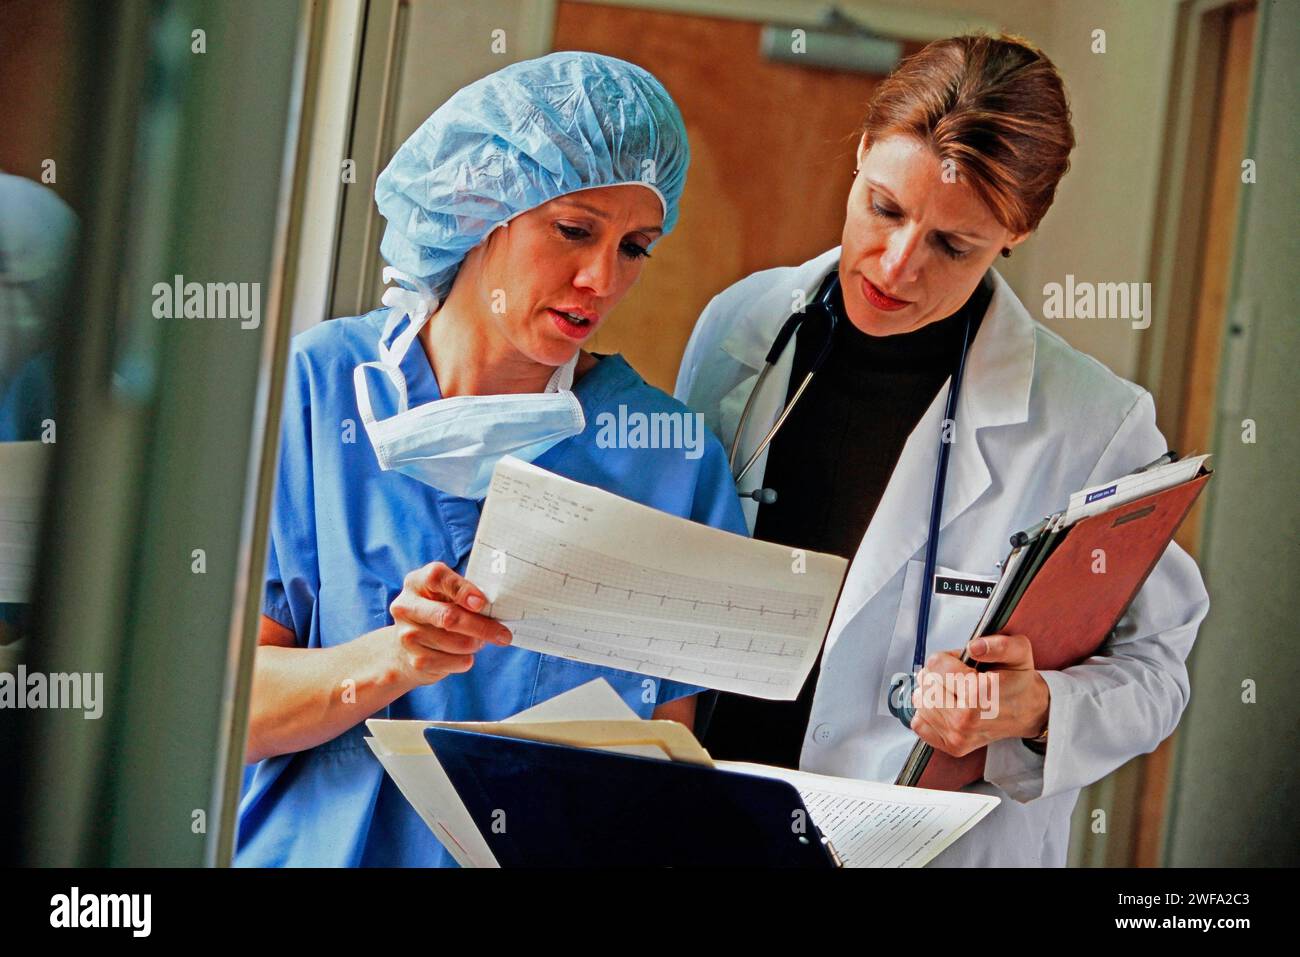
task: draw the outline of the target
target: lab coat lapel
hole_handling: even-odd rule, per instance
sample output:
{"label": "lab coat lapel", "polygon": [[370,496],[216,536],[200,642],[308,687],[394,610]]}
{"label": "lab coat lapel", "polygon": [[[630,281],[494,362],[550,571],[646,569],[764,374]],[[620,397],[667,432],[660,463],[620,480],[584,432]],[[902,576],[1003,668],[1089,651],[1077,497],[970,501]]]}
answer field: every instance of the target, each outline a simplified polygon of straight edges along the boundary
{"label": "lab coat lapel", "polygon": [[793,269],[773,270],[789,277],[785,281],[775,280],[757,296],[749,309],[735,319],[731,329],[721,343],[721,348],[739,362],[756,372],[762,368],[765,357],[782,325],[793,311],[794,291],[801,290],[806,301],[814,296],[819,285],[829,271],[839,262],[840,248],[836,247]]}
{"label": "lab coat lapel", "polygon": [[[1035,350],[1034,324],[1006,282],[994,271],[995,290],[975,341],[971,346],[957,410],[940,531],[975,503],[991,483],[991,473],[976,436],[981,429],[1026,421]],[[872,520],[852,561],[826,647],[828,651],[843,628],[926,543],[942,419],[951,379],[936,396],[907,441]]]}

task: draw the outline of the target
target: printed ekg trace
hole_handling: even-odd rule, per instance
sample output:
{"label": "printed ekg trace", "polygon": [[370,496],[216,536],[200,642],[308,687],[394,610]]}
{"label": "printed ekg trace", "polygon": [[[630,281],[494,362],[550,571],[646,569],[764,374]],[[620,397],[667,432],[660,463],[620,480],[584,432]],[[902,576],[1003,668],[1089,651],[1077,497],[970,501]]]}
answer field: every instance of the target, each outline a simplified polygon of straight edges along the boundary
{"label": "printed ekg trace", "polygon": [[34,506],[21,508],[15,504],[0,503],[0,602],[22,602],[28,600],[34,571],[38,534],[37,510]]}
{"label": "printed ekg trace", "polygon": [[0,603],[24,603],[31,600],[37,554],[38,528],[45,487],[45,478],[54,452],[53,445],[38,441],[0,442]]}
{"label": "printed ekg trace", "polygon": [[516,529],[511,546],[494,544],[490,530],[480,532],[479,541],[502,561],[511,590],[525,591],[538,598],[668,622],[679,621],[707,622],[720,627],[758,633],[811,637],[822,604],[817,596],[747,587],[660,571],[648,586],[644,567],[628,561],[593,552],[530,529]]}
{"label": "printed ekg trace", "polygon": [[501,583],[507,597],[494,602],[488,613],[512,624],[517,638],[545,638],[554,645],[576,651],[584,649],[610,658],[613,665],[675,679],[734,677],[783,687],[811,644],[821,641],[819,596],[752,588],[660,571],[649,584],[643,566],[586,550],[532,529],[515,529],[510,547],[494,542],[490,529],[480,529],[479,541],[502,571],[487,580]]}
{"label": "printed ekg trace", "polygon": [[826,632],[845,565],[838,557],[807,553],[794,560],[788,549],[689,521],[508,458],[498,464],[476,534],[466,576],[485,590],[492,603],[487,613],[509,625],[517,647],[579,661],[703,686],[773,698],[793,699],[810,671]]}

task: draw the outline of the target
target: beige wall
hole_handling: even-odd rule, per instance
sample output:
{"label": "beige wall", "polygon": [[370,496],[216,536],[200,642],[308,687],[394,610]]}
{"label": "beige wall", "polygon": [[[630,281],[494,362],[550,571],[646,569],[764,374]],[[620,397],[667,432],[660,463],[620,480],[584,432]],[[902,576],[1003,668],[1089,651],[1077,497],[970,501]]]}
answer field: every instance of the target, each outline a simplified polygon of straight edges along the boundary
{"label": "beige wall", "polygon": [[[1175,27],[1176,0],[913,0],[909,8],[975,15],[1028,38],[1052,59],[1064,76],[1071,104],[1077,144],[1070,170],[1058,190],[1057,199],[1035,235],[1008,260],[997,260],[997,265],[1033,314],[1041,320],[1042,288],[1048,282],[1064,282],[1066,274],[1097,282],[1150,282],[1149,256],[1155,225],[1157,186]],[[1143,333],[1124,320],[1078,319],[1043,321],[1072,344],[1102,361],[1120,375],[1139,382],[1139,350]],[[1106,54],[1091,53],[1093,29],[1106,31]],[[850,5],[866,12],[875,4]]]}
{"label": "beige wall", "polygon": [[[416,2],[409,5],[409,44],[403,59],[393,141],[399,144],[457,89],[508,64],[544,54],[549,51],[549,22],[553,15],[553,4],[539,0],[476,0],[472,3],[454,4]],[[493,33],[496,29],[504,31],[505,52],[493,52]],[[431,56],[420,38],[436,38]],[[449,33],[454,33],[461,42],[453,46],[444,42]],[[456,47],[460,54],[454,58],[446,57],[444,51]]]}

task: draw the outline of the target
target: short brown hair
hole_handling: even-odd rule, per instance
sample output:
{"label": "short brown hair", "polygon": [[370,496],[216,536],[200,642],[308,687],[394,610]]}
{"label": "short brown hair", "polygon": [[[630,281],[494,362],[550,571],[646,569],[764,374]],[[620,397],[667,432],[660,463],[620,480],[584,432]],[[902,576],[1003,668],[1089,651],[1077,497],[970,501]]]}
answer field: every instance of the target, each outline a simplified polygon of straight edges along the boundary
{"label": "short brown hair", "polygon": [[1016,235],[1034,230],[1053,201],[1057,185],[1069,167],[1069,154],[1075,143],[1064,85],[1052,61],[1021,37],[1008,35],[969,34],[936,41],[904,60],[875,90],[862,131],[870,144],[891,135],[908,135],[928,145],[942,161],[951,160],[1004,228]]}

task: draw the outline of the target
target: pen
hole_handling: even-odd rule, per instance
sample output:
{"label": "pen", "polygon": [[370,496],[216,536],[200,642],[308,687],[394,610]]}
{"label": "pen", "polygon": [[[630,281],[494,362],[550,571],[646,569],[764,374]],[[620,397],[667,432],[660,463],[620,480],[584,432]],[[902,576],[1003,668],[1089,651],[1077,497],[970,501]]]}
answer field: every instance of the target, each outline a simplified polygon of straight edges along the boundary
{"label": "pen", "polygon": [[1178,457],[1177,453],[1171,449],[1150,463],[1135,470],[1134,474],[1141,473],[1160,466],[1174,462]]}
{"label": "pen", "polygon": [[1041,534],[1051,517],[1049,515],[1035,525],[1028,529],[1014,533],[1010,538],[1010,544],[1014,547],[1023,547],[1034,540]]}

